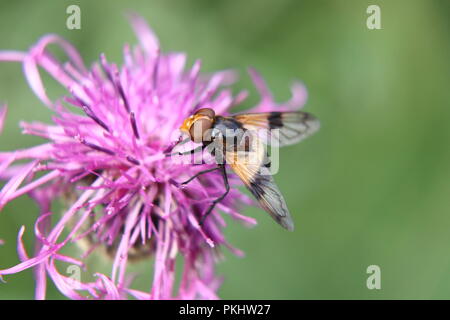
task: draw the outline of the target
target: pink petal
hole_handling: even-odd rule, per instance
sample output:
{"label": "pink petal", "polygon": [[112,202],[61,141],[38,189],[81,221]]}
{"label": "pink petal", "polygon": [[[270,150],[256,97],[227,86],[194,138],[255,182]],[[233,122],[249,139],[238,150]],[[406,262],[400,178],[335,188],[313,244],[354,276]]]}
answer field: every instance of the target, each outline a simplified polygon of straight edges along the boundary
{"label": "pink petal", "polygon": [[83,74],[87,74],[87,70],[85,66],[82,58],[75,47],[69,42],[57,35],[53,34],[49,34],[41,38],[33,48],[33,50],[38,50],[39,54],[42,54],[48,45],[55,44],[59,46],[69,58],[69,61]]}
{"label": "pink petal", "polygon": [[304,84],[300,82],[297,81],[292,84],[291,89],[292,96],[290,100],[286,103],[286,106],[290,109],[299,109],[303,107],[306,103],[308,97],[308,93]]}
{"label": "pink petal", "polygon": [[3,50],[5,51],[0,51],[0,61],[16,61],[20,62],[23,61],[26,56],[26,54],[25,52],[9,50]]}
{"label": "pink petal", "polygon": [[45,300],[46,294],[47,281],[45,264],[41,263],[35,267],[35,273],[34,271],[36,283],[35,294],[35,299],[38,300]]}
{"label": "pink petal", "polygon": [[[34,147],[23,149],[19,149],[12,152],[0,152],[0,161],[7,161],[12,159],[14,161],[20,159],[42,159],[42,160],[50,158],[50,152],[53,151],[53,146],[50,142],[45,144],[39,145]],[[1,169],[0,172],[1,174]]]}
{"label": "pink petal", "polygon": [[96,273],[95,276],[99,278],[102,282],[103,286],[107,293],[105,299],[110,300],[118,300],[120,299],[120,295],[118,290],[114,283],[106,276],[100,273]]}
{"label": "pink petal", "polygon": [[32,171],[36,166],[39,162],[36,160],[28,164],[29,165],[24,166],[22,170],[6,184],[0,192],[0,209],[8,202],[10,197],[17,189],[23,181]]}
{"label": "pink petal", "polygon": [[24,60],[23,67],[26,78],[31,88],[36,95],[46,106],[51,107],[52,103],[46,94],[46,91],[42,82],[34,56],[27,56]]}
{"label": "pink petal", "polygon": [[141,45],[150,57],[155,58],[159,53],[159,47],[160,49],[159,41],[157,37],[144,19],[140,15],[131,12],[128,16],[131,24],[136,34]]}
{"label": "pink petal", "polygon": [[24,261],[10,268],[0,270],[0,276],[2,275],[11,274],[15,273],[20,272],[36,265],[43,262],[57,250],[60,248],[58,247],[54,247],[54,248],[47,250],[43,251],[37,256]]}
{"label": "pink petal", "polygon": [[47,69],[57,81],[61,82],[67,86],[69,84],[70,78],[64,71],[63,67],[55,63],[50,62],[47,58],[45,51],[46,47],[51,44],[57,44],[66,53],[69,58],[82,74],[86,74],[87,72],[81,57],[76,50],[70,43],[58,36],[54,35],[48,35],[41,38],[37,43],[30,51],[23,61],[23,67],[26,78],[31,88],[38,97],[46,106],[51,107],[53,104],[47,95],[37,66],[40,65]]}
{"label": "pink petal", "polygon": [[78,300],[86,299],[82,296],[75,290],[86,289],[86,286],[79,282],[75,279],[61,275],[56,268],[54,264],[54,260],[52,258],[51,261],[47,263],[47,270],[49,275],[52,279],[57,288],[66,296],[71,299]]}
{"label": "pink petal", "polygon": [[41,177],[21,188],[12,193],[9,194],[7,201],[10,201],[33,190],[42,185],[54,179],[60,175],[60,174],[58,170],[54,170],[46,175]]}
{"label": "pink petal", "polygon": [[7,112],[7,108],[5,104],[4,106],[0,106],[0,134],[1,134],[3,129],[4,123],[6,116]]}
{"label": "pink petal", "polygon": [[29,260],[28,254],[26,252],[22,238],[25,230],[25,226],[22,226],[19,231],[17,239],[17,249],[19,258],[22,262],[28,260]]}
{"label": "pink petal", "polygon": [[[0,178],[5,178],[4,173],[9,167],[16,159],[15,154],[13,153],[9,153],[6,157],[6,154],[3,159],[0,153]],[[9,178],[11,177],[6,177]]]}
{"label": "pink petal", "polygon": [[273,97],[266,83],[261,75],[253,68],[248,68],[248,72],[253,81],[255,86],[259,92],[263,101],[273,100]]}

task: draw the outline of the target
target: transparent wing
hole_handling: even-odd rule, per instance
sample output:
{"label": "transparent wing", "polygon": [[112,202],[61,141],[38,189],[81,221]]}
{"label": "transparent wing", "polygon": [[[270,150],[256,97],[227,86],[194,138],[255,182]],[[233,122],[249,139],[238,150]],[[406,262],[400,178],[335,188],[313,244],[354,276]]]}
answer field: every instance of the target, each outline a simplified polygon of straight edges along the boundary
{"label": "transparent wing", "polygon": [[227,149],[225,153],[226,162],[240,178],[258,201],[263,209],[268,212],[275,221],[285,228],[290,231],[294,230],[294,225],[285,201],[281,193],[276,185],[270,172],[270,163],[266,153],[264,145],[257,135],[249,135],[250,141],[242,139],[238,145],[234,146],[232,150]]}
{"label": "transparent wing", "polygon": [[273,112],[265,113],[243,114],[233,116],[245,129],[258,132],[258,136],[265,142],[263,143],[279,146],[283,146],[297,143],[316,132],[320,128],[320,124],[319,120],[309,113],[297,111],[299,112]]}

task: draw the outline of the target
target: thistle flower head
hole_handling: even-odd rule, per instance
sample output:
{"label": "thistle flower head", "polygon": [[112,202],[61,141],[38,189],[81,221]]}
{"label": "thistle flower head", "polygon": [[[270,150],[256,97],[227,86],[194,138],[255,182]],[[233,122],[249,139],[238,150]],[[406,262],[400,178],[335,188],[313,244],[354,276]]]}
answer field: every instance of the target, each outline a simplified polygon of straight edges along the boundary
{"label": "thistle flower head", "polygon": [[[166,155],[178,141],[180,124],[198,108],[211,108],[218,114],[225,114],[245,99],[246,92],[233,96],[229,87],[236,79],[233,71],[222,71],[208,75],[200,74],[200,60],[187,69],[184,53],[161,53],[157,38],[140,17],[132,16],[131,21],[140,43],[134,48],[124,47],[124,63],[120,66],[108,61],[104,54],[88,69],[77,51],[70,43],[55,35],[43,36],[28,52],[0,51],[0,61],[21,61],[25,76],[34,93],[54,114],[51,124],[36,122],[21,122],[23,133],[43,137],[48,142],[26,149],[0,152],[0,178],[6,182],[0,192],[0,207],[26,194],[36,201],[40,210],[34,230],[37,245],[33,254],[28,253],[22,240],[25,229],[20,227],[17,243],[20,262],[14,266],[0,270],[0,277],[34,267],[36,282],[36,299],[45,298],[47,277],[51,279],[61,292],[69,298],[121,299],[130,296],[141,299],[214,299],[222,279],[215,274],[215,264],[219,255],[218,248],[225,246],[237,254],[242,253],[227,243],[222,233],[225,223],[221,213],[249,225],[255,224],[254,219],[241,215],[238,209],[251,202],[234,187],[201,226],[199,220],[211,201],[224,191],[220,173],[212,172],[200,177],[183,189],[177,184],[209,166],[178,162]],[[291,109],[302,106],[307,95],[301,84],[294,84],[292,100],[282,105],[276,104],[259,75],[251,69],[251,75],[262,96],[261,102],[251,111]],[[153,263],[153,281],[148,291],[140,291],[133,288],[134,275],[126,271],[129,262],[138,258],[150,258]],[[111,256],[111,273],[107,275],[91,270],[85,264],[85,259],[98,250]],[[52,101],[47,95],[38,67],[43,69],[68,90],[64,97]],[[94,276],[84,280],[71,277],[57,268],[56,260],[78,266]],[[68,57],[67,62],[61,63],[47,50],[50,44],[60,46]],[[179,255],[183,260],[180,284],[175,288],[175,261]],[[67,255],[65,249],[72,246],[82,249],[80,254]],[[6,107],[0,107],[0,132],[6,115]],[[53,212],[55,202],[62,204],[63,212]],[[232,186],[240,185],[238,179],[231,179]]]}

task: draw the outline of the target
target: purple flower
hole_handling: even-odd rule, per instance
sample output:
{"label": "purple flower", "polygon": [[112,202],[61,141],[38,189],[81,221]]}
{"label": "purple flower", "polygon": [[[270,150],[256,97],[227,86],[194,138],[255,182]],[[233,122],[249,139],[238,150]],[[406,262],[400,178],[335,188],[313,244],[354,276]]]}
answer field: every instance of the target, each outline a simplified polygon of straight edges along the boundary
{"label": "purple flower", "polygon": [[[233,96],[228,86],[236,80],[233,71],[222,71],[208,75],[200,74],[200,60],[185,70],[186,55],[182,53],[161,53],[157,38],[140,17],[132,16],[131,22],[141,45],[134,48],[124,46],[124,63],[120,67],[107,61],[105,54],[88,70],[77,51],[70,43],[55,35],[44,36],[28,52],[0,51],[0,60],[21,62],[29,85],[40,100],[55,113],[50,124],[37,122],[21,123],[23,133],[43,137],[48,142],[30,148],[0,153],[0,178],[6,181],[0,192],[0,209],[13,200],[26,194],[36,201],[40,209],[34,230],[36,241],[35,252],[30,256],[21,240],[26,228],[21,227],[17,237],[18,264],[0,271],[0,277],[33,267],[36,281],[36,299],[45,299],[47,277],[51,279],[64,295],[73,299],[121,299],[131,296],[141,299],[216,299],[221,280],[215,273],[215,265],[220,254],[218,248],[225,246],[238,255],[243,254],[228,243],[222,233],[225,224],[221,213],[249,225],[255,225],[256,221],[239,213],[241,206],[253,202],[234,188],[200,227],[198,221],[212,200],[224,192],[220,173],[210,172],[182,189],[175,181],[183,181],[212,165],[194,165],[164,156],[178,141],[180,124],[199,107],[213,108],[217,114],[223,114],[246,98],[246,91]],[[306,93],[302,84],[294,84],[292,100],[284,104],[275,103],[263,80],[253,69],[249,71],[262,97],[253,112],[299,108],[305,103]],[[128,262],[140,258],[153,258],[153,279],[151,288],[146,292],[133,289],[133,279],[137,276],[127,271]],[[38,68],[42,68],[68,90],[67,95],[54,101],[47,96]],[[103,252],[111,258],[111,273],[107,275],[89,269],[84,260],[94,252]],[[52,44],[59,46],[67,54],[68,62],[61,63],[47,49]],[[71,275],[57,261],[84,269],[81,279]],[[183,260],[180,285],[175,288],[176,259],[179,255]],[[0,132],[7,112],[5,106],[0,108]],[[53,211],[55,203],[63,207],[62,213]],[[237,178],[231,178],[232,187],[241,185]]]}

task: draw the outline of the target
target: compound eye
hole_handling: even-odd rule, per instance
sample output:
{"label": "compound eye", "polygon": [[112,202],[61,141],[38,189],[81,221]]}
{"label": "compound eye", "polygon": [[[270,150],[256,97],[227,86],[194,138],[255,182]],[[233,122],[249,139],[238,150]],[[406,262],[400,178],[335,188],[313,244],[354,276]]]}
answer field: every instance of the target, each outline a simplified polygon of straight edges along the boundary
{"label": "compound eye", "polygon": [[203,108],[198,110],[197,110],[195,114],[205,116],[212,119],[215,117],[215,113],[213,109],[207,108]]}
{"label": "compound eye", "polygon": [[206,118],[202,118],[197,120],[192,124],[192,125],[189,131],[192,139],[194,142],[199,143],[203,142],[206,139],[209,132],[213,124],[212,119]]}

